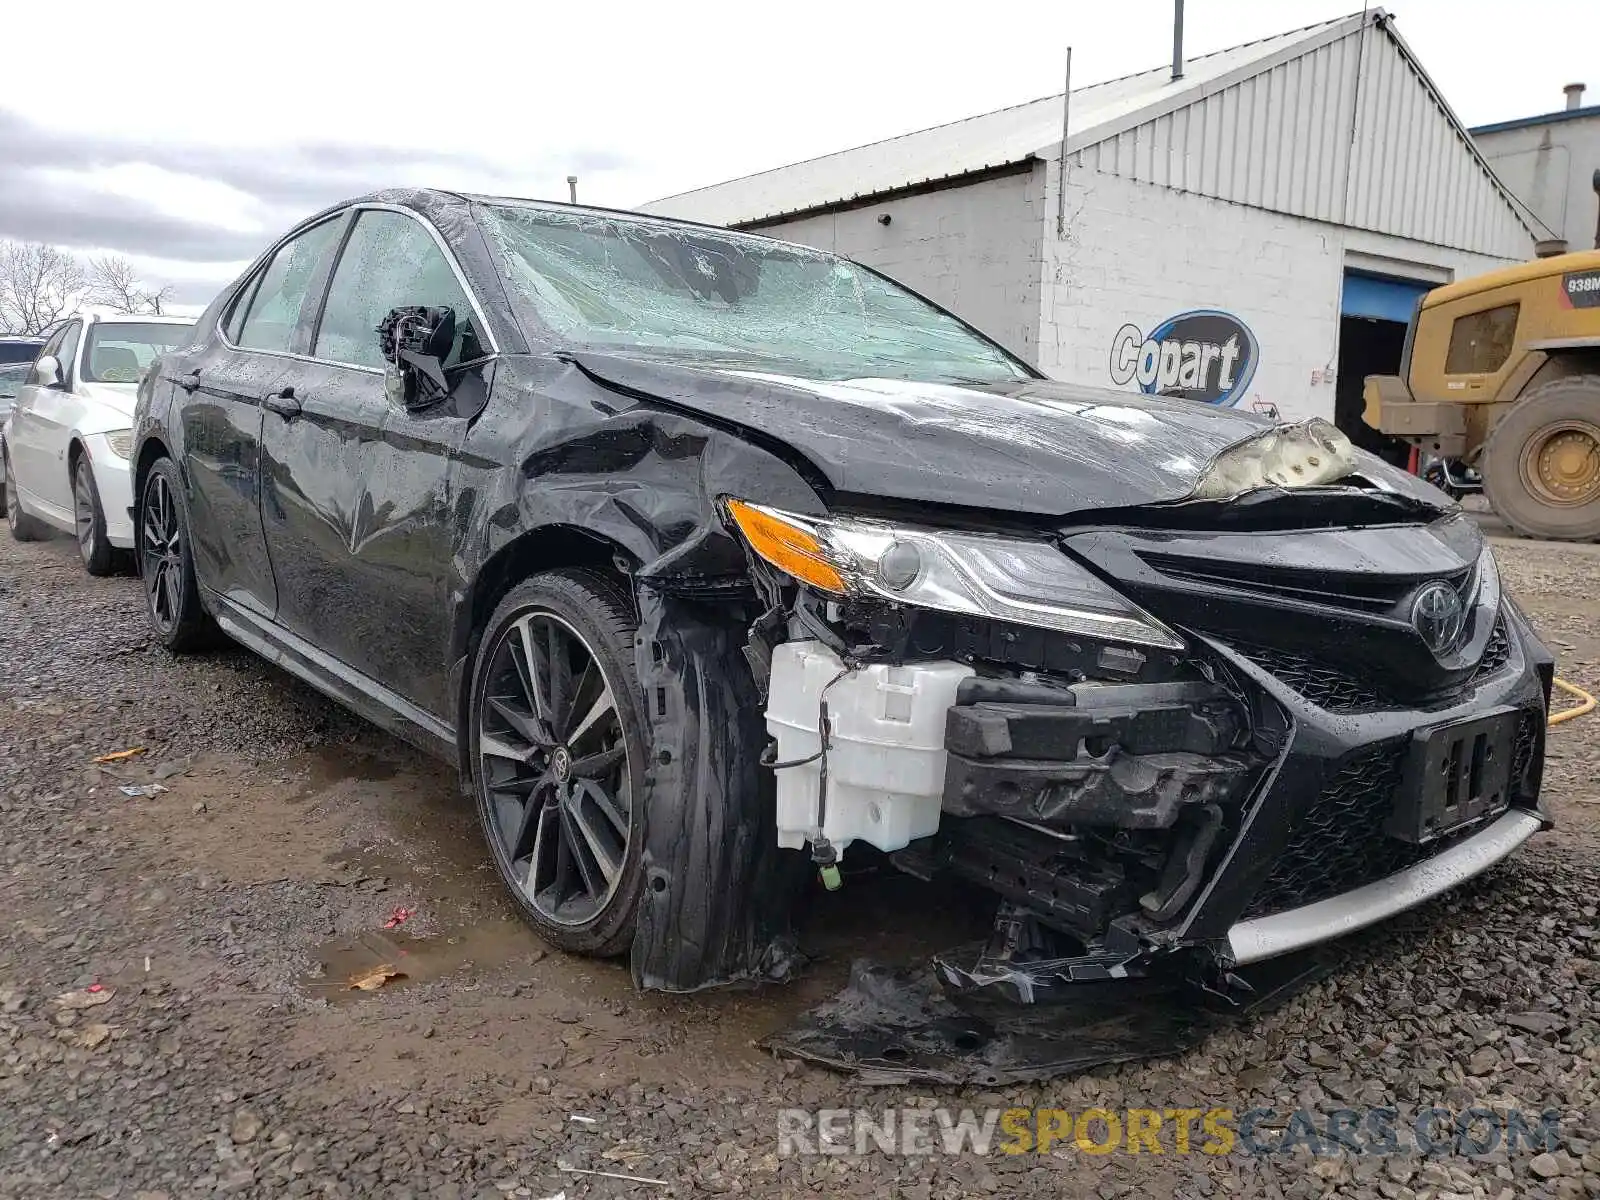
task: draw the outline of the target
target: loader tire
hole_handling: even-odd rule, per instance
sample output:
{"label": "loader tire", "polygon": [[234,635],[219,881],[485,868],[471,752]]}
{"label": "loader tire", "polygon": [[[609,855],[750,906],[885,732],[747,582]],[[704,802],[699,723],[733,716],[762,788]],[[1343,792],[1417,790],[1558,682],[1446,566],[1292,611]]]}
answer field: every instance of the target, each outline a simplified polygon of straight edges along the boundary
{"label": "loader tire", "polygon": [[1567,541],[1600,540],[1600,374],[1580,374],[1557,379],[1532,388],[1521,397],[1491,431],[1480,464],[1486,494],[1494,511],[1520,534],[1532,538]]}

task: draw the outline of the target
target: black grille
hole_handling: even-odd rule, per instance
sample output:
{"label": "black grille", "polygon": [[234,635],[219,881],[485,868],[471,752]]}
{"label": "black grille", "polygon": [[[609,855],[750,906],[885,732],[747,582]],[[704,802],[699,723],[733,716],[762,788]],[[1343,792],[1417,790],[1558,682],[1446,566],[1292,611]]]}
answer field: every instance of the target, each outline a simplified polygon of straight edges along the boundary
{"label": "black grille", "polygon": [[[1237,650],[1309,701],[1329,712],[1352,713],[1377,710],[1392,707],[1392,701],[1369,682],[1345,670],[1320,661],[1275,648],[1240,645]],[[1497,618],[1484,652],[1472,678],[1475,685],[1502,671],[1510,660],[1510,639],[1503,617]]]}
{"label": "black grille", "polygon": [[1503,617],[1498,617],[1483,655],[1473,677],[1475,683],[1484,680],[1497,673],[1505,667],[1510,657],[1510,643],[1509,636]]}
{"label": "black grille", "polygon": [[[1373,745],[1344,758],[1313,805],[1300,818],[1281,857],[1242,915],[1247,918],[1282,912],[1324,900],[1377,881],[1416,864],[1480,830],[1481,825],[1420,845],[1399,841],[1383,833],[1399,785],[1410,742],[1403,739]],[[1522,729],[1519,725],[1518,755],[1523,754]]]}
{"label": "black grille", "polygon": [[[1332,572],[1324,567],[1289,567],[1278,564],[1205,560],[1153,551],[1141,551],[1140,558],[1167,577],[1207,586],[1353,610],[1384,612],[1391,611],[1427,579],[1423,577],[1382,575],[1363,572]],[[1473,570],[1469,568],[1436,577],[1467,596],[1473,589]]]}
{"label": "black grille", "polygon": [[1387,707],[1384,697],[1371,685],[1348,672],[1319,661],[1281,650],[1264,647],[1238,646],[1238,651],[1310,702],[1329,712],[1346,713],[1375,710]]}

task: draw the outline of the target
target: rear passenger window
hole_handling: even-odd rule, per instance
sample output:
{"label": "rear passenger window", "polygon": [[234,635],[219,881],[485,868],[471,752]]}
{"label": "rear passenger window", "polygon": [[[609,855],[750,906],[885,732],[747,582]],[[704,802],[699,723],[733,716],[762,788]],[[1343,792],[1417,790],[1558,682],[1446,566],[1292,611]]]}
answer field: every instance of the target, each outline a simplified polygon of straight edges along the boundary
{"label": "rear passenger window", "polygon": [[301,308],[318,263],[339,227],[339,219],[333,218],[311,228],[280,247],[262,273],[235,341],[240,347],[273,351],[290,351]]}
{"label": "rear passenger window", "polygon": [[1453,323],[1445,368],[1446,374],[1482,374],[1495,372],[1506,362],[1513,346],[1519,312],[1519,304],[1510,304],[1460,317]]}
{"label": "rear passenger window", "polygon": [[416,305],[447,306],[455,311],[458,337],[445,366],[481,354],[471,323],[472,306],[439,245],[417,219],[387,210],[362,211],[343,250],[332,277],[313,352],[315,358],[382,369],[384,363],[376,330],[391,308]]}

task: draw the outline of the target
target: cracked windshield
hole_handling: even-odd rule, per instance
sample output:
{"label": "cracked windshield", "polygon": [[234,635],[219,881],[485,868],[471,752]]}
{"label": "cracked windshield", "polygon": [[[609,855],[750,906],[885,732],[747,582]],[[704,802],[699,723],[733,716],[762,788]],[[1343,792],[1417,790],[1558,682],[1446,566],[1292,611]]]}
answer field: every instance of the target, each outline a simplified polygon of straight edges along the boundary
{"label": "cracked windshield", "polygon": [[816,378],[888,377],[940,381],[997,381],[1029,378],[1011,357],[958,322],[880,276],[834,256],[779,242],[602,216],[500,206],[489,208],[486,224],[517,299],[566,346],[604,350],[639,351]]}

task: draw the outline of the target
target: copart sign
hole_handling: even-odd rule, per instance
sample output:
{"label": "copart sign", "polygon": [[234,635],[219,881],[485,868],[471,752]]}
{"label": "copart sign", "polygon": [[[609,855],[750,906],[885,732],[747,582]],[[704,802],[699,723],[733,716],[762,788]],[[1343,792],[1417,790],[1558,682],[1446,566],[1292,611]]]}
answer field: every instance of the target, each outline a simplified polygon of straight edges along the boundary
{"label": "copart sign", "polygon": [[1259,351],[1256,339],[1247,326],[1235,316],[1218,310],[1193,310],[1168,318],[1146,336],[1135,324],[1122,325],[1112,342],[1109,373],[1118,386],[1136,382],[1140,390],[1151,395],[1176,396],[1222,406],[1233,406],[1244,395],[1258,363]]}

